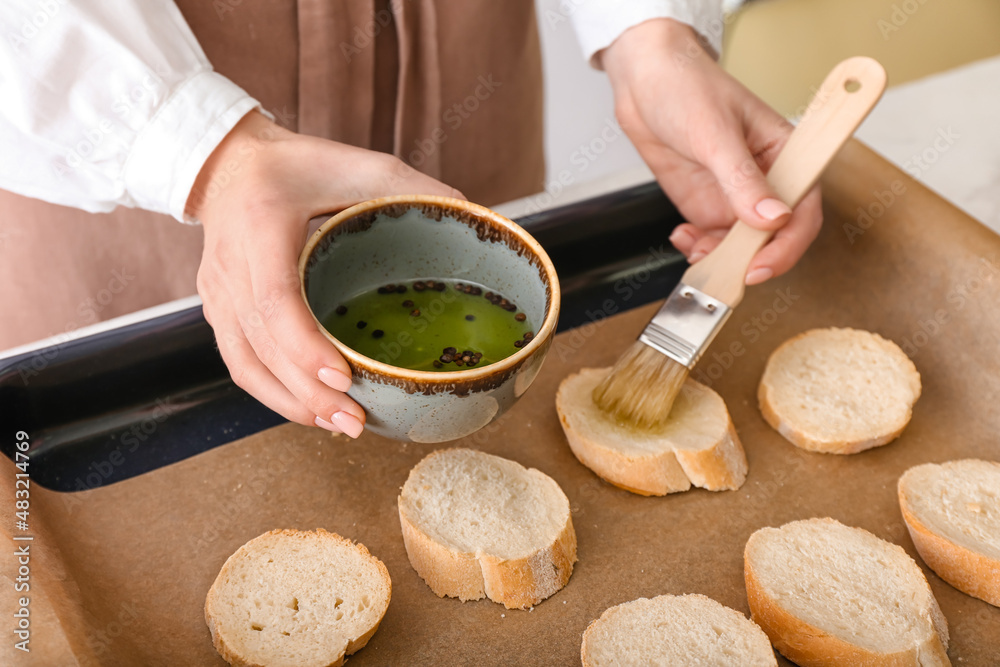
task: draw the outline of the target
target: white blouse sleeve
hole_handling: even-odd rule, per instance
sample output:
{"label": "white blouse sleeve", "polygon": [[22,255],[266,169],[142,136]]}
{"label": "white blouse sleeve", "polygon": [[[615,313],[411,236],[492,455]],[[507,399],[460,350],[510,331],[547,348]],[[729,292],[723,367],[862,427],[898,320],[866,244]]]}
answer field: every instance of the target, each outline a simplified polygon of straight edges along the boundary
{"label": "white blouse sleeve", "polygon": [[570,0],[561,4],[559,11],[567,13],[574,26],[585,57],[591,64],[597,66],[594,56],[609,45],[629,28],[653,18],[670,18],[692,26],[713,50],[715,56],[720,55],[724,23],[723,19],[722,0]]}
{"label": "white blouse sleeve", "polygon": [[183,209],[198,172],[211,152],[236,123],[260,103],[213,69],[173,0],[2,0],[0,10],[0,188],[33,198],[94,212],[107,212],[120,205],[164,212],[184,221]]}

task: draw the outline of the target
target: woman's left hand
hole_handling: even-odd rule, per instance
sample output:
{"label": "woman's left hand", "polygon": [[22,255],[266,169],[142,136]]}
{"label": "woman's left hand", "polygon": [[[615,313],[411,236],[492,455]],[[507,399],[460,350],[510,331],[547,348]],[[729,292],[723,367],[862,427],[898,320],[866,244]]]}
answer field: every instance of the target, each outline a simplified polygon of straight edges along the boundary
{"label": "woman's left hand", "polygon": [[755,256],[748,269],[746,284],[757,284],[789,270],[799,260],[818,233],[822,222],[819,188],[814,188],[793,211],[775,195],[764,176],[792,131],[791,124],[722,69],[701,46],[692,27],[669,19],[652,19],[627,30],[601,56],[614,89],[617,119],[668,195],[688,221],[674,230],[670,241],[694,263],[711,251],[737,219],[759,229],[777,230],[771,241]]}

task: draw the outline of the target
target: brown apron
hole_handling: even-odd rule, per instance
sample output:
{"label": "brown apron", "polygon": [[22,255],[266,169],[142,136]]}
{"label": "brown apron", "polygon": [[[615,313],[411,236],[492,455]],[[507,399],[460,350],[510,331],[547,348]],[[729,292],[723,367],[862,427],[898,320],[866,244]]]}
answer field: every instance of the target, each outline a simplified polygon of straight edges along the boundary
{"label": "brown apron", "polygon": [[[393,153],[416,168],[462,191],[471,200],[488,205],[540,191],[543,187],[541,63],[534,9],[531,0],[235,0],[176,0],[214,68],[244,88],[285,126],[299,132]],[[202,249],[202,231],[163,215],[121,207],[110,214],[91,214],[0,191],[0,350],[195,293],[195,279]]]}

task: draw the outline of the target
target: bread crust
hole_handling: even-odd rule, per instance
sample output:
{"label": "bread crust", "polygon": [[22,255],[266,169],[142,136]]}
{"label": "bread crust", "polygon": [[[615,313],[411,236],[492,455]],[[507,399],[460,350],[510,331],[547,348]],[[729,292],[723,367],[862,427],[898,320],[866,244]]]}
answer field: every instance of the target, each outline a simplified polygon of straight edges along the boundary
{"label": "bread crust", "polygon": [[701,450],[676,450],[675,454],[683,470],[694,485],[711,491],[728,490],[735,490],[741,487],[745,480],[748,472],[748,466],[744,450],[736,432],[735,427],[727,411],[726,418],[727,422],[725,434],[712,448]]}
{"label": "bread crust", "polygon": [[451,596],[464,601],[481,599],[485,594],[482,570],[474,554],[458,552],[432,539],[413,522],[407,516],[401,503],[397,503],[404,545],[410,564],[424,580],[434,593],[440,597]]}
{"label": "bread crust", "polygon": [[[765,366],[765,370],[758,387],[758,398],[759,408],[766,422],[787,440],[796,446],[809,451],[824,453],[845,455],[858,453],[862,451],[887,444],[900,436],[912,418],[912,403],[907,410],[905,417],[897,427],[890,431],[859,440],[819,440],[811,437],[806,433],[796,429],[779,415],[770,394],[771,387],[766,381],[768,368],[772,359],[785,348],[799,341],[825,329],[814,329],[801,333],[786,340],[771,353]],[[914,367],[910,379],[916,384],[916,393],[914,403],[919,398],[922,386],[919,374]],[[865,331],[887,345],[898,347],[894,343],[870,332]],[[906,354],[898,350],[899,354]]]}
{"label": "bread crust", "polygon": [[858,453],[869,449],[887,444],[900,436],[905,429],[912,417],[912,410],[908,410],[906,419],[898,429],[890,433],[858,441],[839,440],[835,441],[819,440],[811,438],[803,432],[797,430],[781,418],[775,410],[769,393],[770,387],[762,380],[758,390],[758,400],[760,410],[766,422],[787,440],[797,447],[813,452],[846,455]]}
{"label": "bread crust", "polygon": [[787,658],[802,667],[852,665],[876,667],[934,667],[951,665],[935,618],[935,631],[925,645],[894,653],[879,653],[850,643],[804,621],[783,608],[777,600],[771,597],[760,583],[752,566],[750,552],[752,537],[744,549],[744,576],[748,602],[751,612],[751,619],[763,629],[776,649]]}
{"label": "bread crust", "polygon": [[[314,531],[302,531],[290,529],[276,529],[263,534],[244,544],[227,559],[206,597],[204,609],[205,619],[211,634],[214,647],[223,659],[234,667],[267,667],[240,654],[227,644],[212,609],[218,605],[216,583],[223,579],[223,574],[227,573],[232,564],[245,555],[254,541],[269,535],[276,535],[299,538],[312,532],[326,539],[331,539],[354,549],[375,564],[391,599],[391,579],[387,569],[382,561],[371,554],[365,545],[354,542],[335,533],[319,528]],[[378,629],[388,607],[388,600],[385,608],[370,630],[348,643],[341,657],[326,667],[340,667],[344,664],[346,657],[356,652],[365,646]]]}
{"label": "bread crust", "polygon": [[[601,621],[606,621],[623,612],[626,607],[644,599],[640,598],[613,606],[607,609],[596,619],[590,622],[583,634],[581,644],[581,660],[583,667],[594,667],[593,659],[587,649],[592,645],[591,636],[597,629]],[[657,596],[661,597],[694,597],[707,599],[717,603],[714,599],[698,594],[688,594],[679,596]],[[770,657],[769,664],[777,665],[777,660],[768,646]],[[746,622],[746,617],[732,609],[724,607],[729,611],[740,616]],[[758,628],[756,632],[762,632]]]}
{"label": "bread crust", "polygon": [[[506,559],[484,552],[464,552],[436,540],[420,527],[417,517],[409,517],[402,491],[396,500],[404,545],[411,565],[436,595],[456,597],[464,601],[480,599],[486,597],[511,609],[524,609],[539,603],[565,586],[571,576],[576,557],[576,539],[568,500],[555,482],[537,470],[527,469],[530,476],[542,483],[555,485],[566,508],[565,522],[553,541],[520,558]],[[436,456],[441,456],[452,450],[438,450],[425,456],[421,464]],[[496,458],[470,449],[472,453],[492,458]]]}
{"label": "bread crust", "polygon": [[582,369],[563,380],[557,392],[556,402],[559,419],[571,449],[578,460],[603,479],[620,488],[643,496],[660,496],[689,490],[692,485],[714,491],[739,489],[746,479],[748,468],[746,456],[727,410],[726,417],[727,423],[723,437],[711,447],[701,450],[669,450],[644,456],[633,456],[606,446],[588,435],[573,428],[569,419],[569,410],[564,409],[564,387],[583,372],[591,369]]}
{"label": "bread crust", "polygon": [[564,413],[560,410],[559,418],[571,450],[580,462],[604,480],[620,488],[643,496],[660,496],[689,490],[692,486],[690,478],[686,475],[673,450],[642,457],[633,457],[621,452],[603,446],[582,433],[573,429]]}
{"label": "bread crust", "polygon": [[570,514],[556,539],[550,544],[522,558],[514,559],[503,559],[487,554],[463,553],[435,541],[406,516],[403,506],[399,501],[398,508],[404,544],[410,563],[435,594],[441,597],[456,597],[463,601],[476,600],[486,597],[511,609],[526,609],[538,603],[562,589],[569,581],[576,559],[576,538]]}
{"label": "bread crust", "polygon": [[942,579],[960,591],[996,606],[1000,607],[1000,561],[974,551],[952,541],[930,530],[910,509],[905,493],[903,477],[901,477],[898,486],[898,496],[902,515],[912,540],[922,560]]}

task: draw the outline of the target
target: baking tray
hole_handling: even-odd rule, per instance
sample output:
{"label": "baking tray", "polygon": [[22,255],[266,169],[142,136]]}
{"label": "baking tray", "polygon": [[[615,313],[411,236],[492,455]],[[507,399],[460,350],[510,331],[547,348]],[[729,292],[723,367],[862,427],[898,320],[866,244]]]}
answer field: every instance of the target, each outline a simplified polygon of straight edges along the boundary
{"label": "baking tray", "polygon": [[[968,457],[998,459],[1000,423],[1000,238],[859,144],[850,143],[824,176],[826,222],[819,238],[791,273],[748,290],[746,298],[693,373],[723,396],[747,454],[750,475],[740,490],[714,493],[700,489],[649,499],[611,486],[576,461],[565,442],[554,407],[554,393],[563,376],[581,367],[609,365],[640,331],[657,306],[630,307],[664,291],[642,272],[630,273],[638,289],[627,292],[614,271],[594,282],[611,295],[582,309],[590,321],[559,333],[529,394],[492,425],[454,443],[511,458],[553,476],[570,500],[580,559],[567,586],[529,611],[508,610],[487,600],[466,603],[437,598],[409,566],[400,533],[395,499],[411,467],[439,445],[404,444],[366,433],[356,440],[291,423],[267,429],[140,475],[93,489],[67,493],[32,487],[32,617],[39,648],[50,654],[31,656],[37,665],[220,665],[203,618],[204,596],[227,557],[248,540],[273,528],[327,529],[363,543],[384,562],[392,579],[392,603],[370,644],[350,659],[350,665],[578,665],[580,638],[587,625],[613,604],[661,594],[701,593],[746,614],[742,548],[754,530],[812,516],[829,516],[900,545],[920,563],[899,513],[895,486],[899,475],[914,464]],[[910,424],[896,442],[851,457],[810,453],[792,446],[765,423],[756,405],[756,387],[768,355],[786,338],[818,326],[851,326],[876,331],[900,344],[917,365],[924,387]],[[953,665],[1000,666],[1000,609],[953,589],[921,564],[949,625]],[[0,457],[0,492],[16,470]],[[660,256],[646,247],[631,265]]]}
{"label": "baking tray", "polygon": [[[284,422],[281,418],[234,385],[216,349],[213,334],[199,306],[102,333],[0,360],[0,426],[7,434],[23,430],[31,435],[31,478],[38,484],[57,491],[78,491],[96,488],[147,472]],[[662,297],[676,284],[686,265],[667,240],[672,229],[683,220],[655,183],[644,184],[519,218],[517,222],[530,231],[550,255],[560,276],[563,298],[559,328],[563,331],[580,325],[608,299],[620,299],[623,293],[636,292],[626,307],[635,307]],[[7,457],[14,457],[13,441],[7,439],[0,446]]]}

